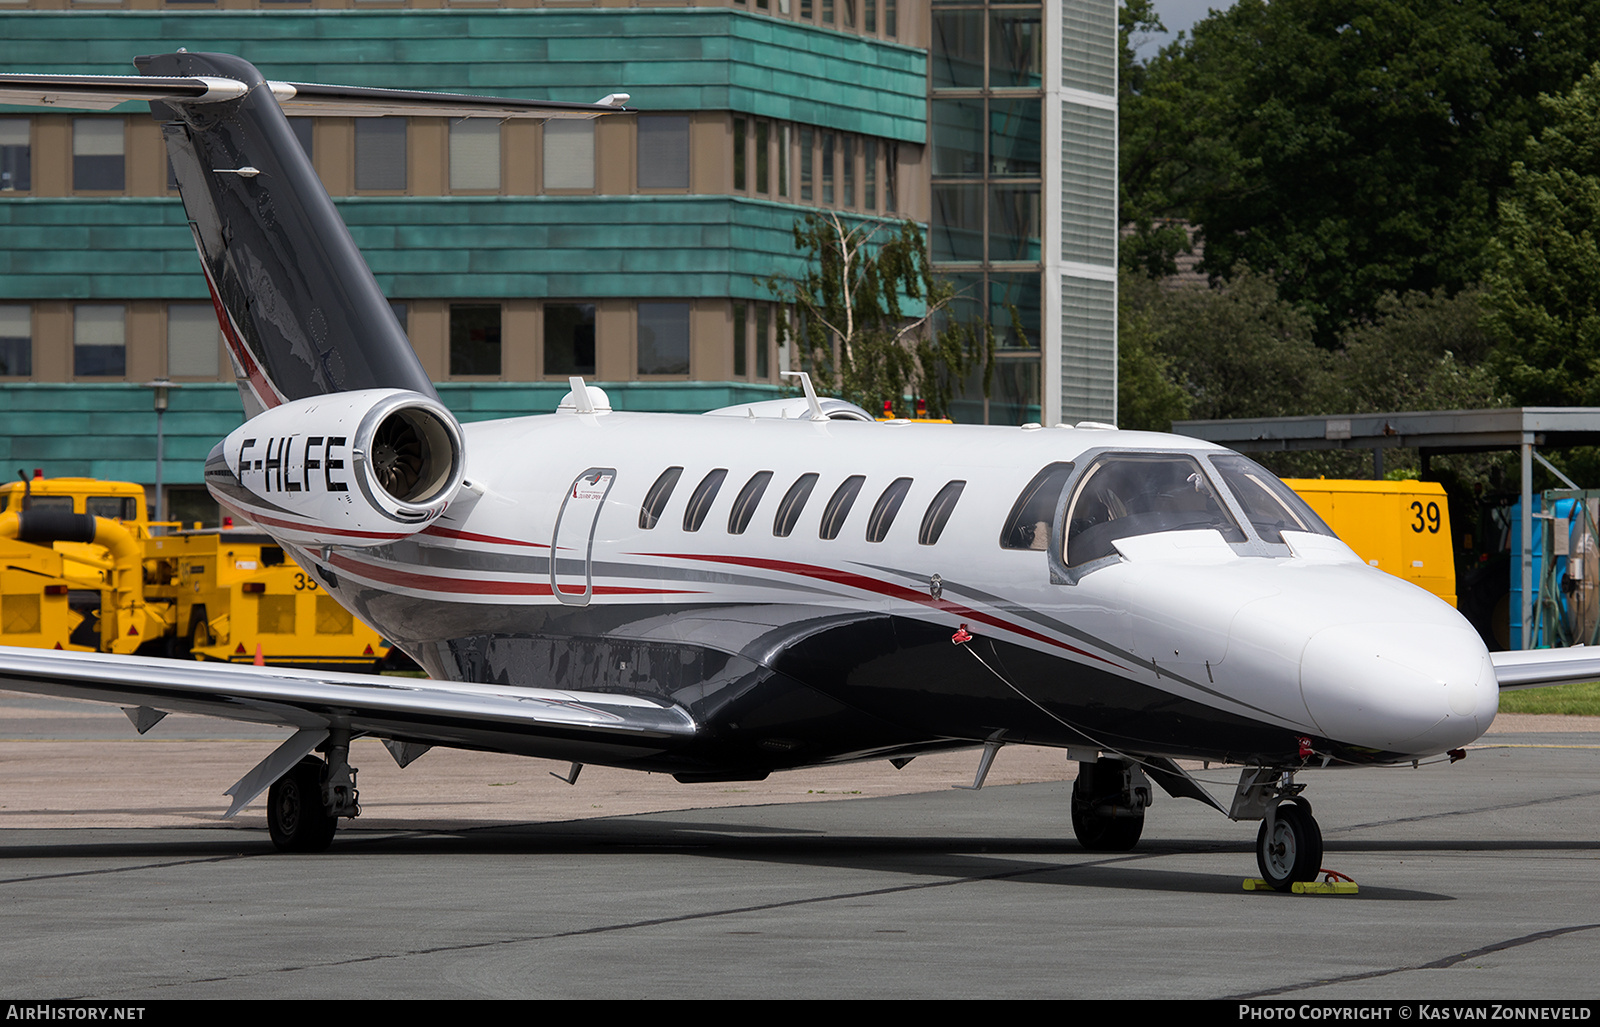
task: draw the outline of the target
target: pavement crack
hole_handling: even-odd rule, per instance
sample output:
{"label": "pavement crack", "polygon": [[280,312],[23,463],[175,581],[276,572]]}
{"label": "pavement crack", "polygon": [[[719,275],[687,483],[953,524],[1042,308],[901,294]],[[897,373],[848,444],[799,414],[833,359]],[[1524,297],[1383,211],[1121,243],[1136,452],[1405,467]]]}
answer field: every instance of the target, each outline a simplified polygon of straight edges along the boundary
{"label": "pavement crack", "polygon": [[1282,986],[1275,988],[1224,997],[1224,1000],[1246,1000],[1267,998],[1316,988],[1375,979],[1402,973],[1423,970],[1448,969],[1466,961],[1513,948],[1578,932],[1600,929],[1600,922],[1549,929],[1516,937],[1440,958],[1429,962],[1358,973]]}

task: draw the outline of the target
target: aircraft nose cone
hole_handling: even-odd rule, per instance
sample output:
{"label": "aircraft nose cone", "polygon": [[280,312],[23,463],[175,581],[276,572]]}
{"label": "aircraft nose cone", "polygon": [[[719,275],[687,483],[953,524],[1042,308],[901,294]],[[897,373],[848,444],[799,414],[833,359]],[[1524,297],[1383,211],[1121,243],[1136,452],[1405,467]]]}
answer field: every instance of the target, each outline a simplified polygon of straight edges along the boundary
{"label": "aircraft nose cone", "polygon": [[1498,685],[1488,653],[1475,631],[1464,623],[1356,623],[1330,627],[1312,636],[1300,660],[1302,696],[1317,726],[1330,738],[1347,744],[1412,755],[1430,755],[1471,743],[1487,729],[1498,707]]}

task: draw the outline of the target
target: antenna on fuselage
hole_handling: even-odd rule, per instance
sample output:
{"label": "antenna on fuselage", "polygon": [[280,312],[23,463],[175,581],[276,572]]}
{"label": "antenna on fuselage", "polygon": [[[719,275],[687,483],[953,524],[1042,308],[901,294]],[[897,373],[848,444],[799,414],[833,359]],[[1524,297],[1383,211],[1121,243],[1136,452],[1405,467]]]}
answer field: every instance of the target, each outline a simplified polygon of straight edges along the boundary
{"label": "antenna on fuselage", "polygon": [[803,371],[781,371],[780,376],[799,378],[811,412],[810,419],[814,421],[825,421],[829,419],[823,412],[808,373]]}

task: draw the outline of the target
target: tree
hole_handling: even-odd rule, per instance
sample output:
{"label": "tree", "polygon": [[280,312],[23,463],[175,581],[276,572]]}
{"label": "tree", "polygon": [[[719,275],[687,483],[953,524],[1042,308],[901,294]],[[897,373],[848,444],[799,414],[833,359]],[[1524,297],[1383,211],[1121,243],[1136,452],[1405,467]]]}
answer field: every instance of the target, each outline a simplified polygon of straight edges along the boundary
{"label": "tree", "polygon": [[1450,298],[1441,290],[1431,294],[1386,295],[1378,301],[1375,319],[1348,330],[1332,366],[1339,383],[1333,402],[1340,412],[1358,413],[1418,410],[1482,409],[1507,405],[1509,401],[1487,361],[1494,343],[1483,323],[1482,291],[1469,290]]}
{"label": "tree", "polygon": [[1520,403],[1535,405],[1600,405],[1600,64],[1596,66],[1564,96],[1540,98],[1551,120],[1536,140],[1530,140],[1525,160],[1513,166],[1513,186],[1501,204],[1498,228],[1492,249],[1494,266],[1487,278],[1490,328],[1500,341],[1495,363],[1506,386]]}
{"label": "tree", "polygon": [[795,248],[805,255],[806,273],[799,279],[775,274],[763,283],[779,302],[794,309],[795,325],[780,321],[780,331],[797,342],[819,377],[844,398],[876,412],[888,401],[898,415],[907,415],[907,395],[926,399],[930,416],[945,416],[956,384],[981,368],[987,392],[994,338],[986,324],[975,327],[951,317],[954,287],[947,281],[933,277],[923,232],[916,223],[844,218],[833,212],[809,214],[794,225]]}
{"label": "tree", "polygon": [[1372,320],[1384,294],[1457,292],[1477,282],[1487,267],[1486,248],[1499,200],[1527,138],[1548,120],[1537,94],[1564,91],[1600,56],[1600,0],[1242,0],[1196,24],[1192,38],[1170,46],[1149,64],[1123,109],[1124,217],[1140,229],[1127,254],[1152,271],[1162,251],[1157,234],[1171,217],[1197,224],[1204,246],[1203,271],[1224,279],[1245,266],[1275,282],[1279,295],[1315,318],[1318,343],[1333,349],[1345,328]]}

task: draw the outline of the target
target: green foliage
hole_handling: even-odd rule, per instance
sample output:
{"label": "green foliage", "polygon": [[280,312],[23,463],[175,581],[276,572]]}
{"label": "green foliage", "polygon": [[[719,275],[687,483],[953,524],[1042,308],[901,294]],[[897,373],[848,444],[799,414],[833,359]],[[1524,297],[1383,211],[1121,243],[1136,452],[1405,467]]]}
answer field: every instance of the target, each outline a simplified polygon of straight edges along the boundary
{"label": "green foliage", "polygon": [[1600,716],[1600,681],[1569,685],[1515,690],[1501,693],[1499,699],[1499,711],[1503,713],[1554,714]]}
{"label": "green foliage", "polygon": [[1600,405],[1600,68],[1599,64],[1563,97],[1540,97],[1552,123],[1528,147],[1525,159],[1514,166],[1512,188],[1502,201],[1497,235],[1493,244],[1494,267],[1488,277],[1490,326],[1501,344],[1496,363],[1510,393],[1526,405]]}
{"label": "green foliage", "polygon": [[[987,325],[974,327],[947,316],[955,294],[953,285],[931,274],[927,247],[920,226],[910,221],[892,223],[868,218],[849,223],[833,212],[809,214],[794,225],[795,248],[806,255],[807,272],[800,280],[774,275],[763,283],[775,298],[796,312],[795,326],[780,318],[780,332],[797,343],[824,388],[830,384],[840,396],[876,413],[889,401],[898,415],[909,415],[907,396],[925,398],[930,416],[945,417],[955,385],[982,367],[986,392],[995,338]],[[914,316],[901,305],[907,301],[920,307]]]}
{"label": "green foliage", "polygon": [[1425,410],[1484,409],[1510,405],[1494,374],[1484,362],[1492,349],[1492,340],[1484,326],[1480,291],[1470,290],[1450,298],[1441,289],[1430,296],[1414,292],[1399,298],[1390,292],[1377,300],[1376,320],[1352,328],[1342,337],[1343,349],[1336,355],[1334,367],[1341,395],[1333,399],[1340,412],[1356,413]]}
{"label": "green foliage", "polygon": [[1124,266],[1166,274],[1180,245],[1171,218],[1198,225],[1204,244],[1203,271],[1227,279],[1247,267],[1276,283],[1279,297],[1313,316],[1318,343],[1332,349],[1347,327],[1375,320],[1384,294],[1458,292],[1482,278],[1498,198],[1528,137],[1550,119],[1537,94],[1568,89],[1600,55],[1600,0],[1243,0],[1195,25],[1193,38],[1170,45],[1136,77],[1122,106],[1122,218],[1136,233],[1124,250]]}
{"label": "green foliage", "polygon": [[1167,287],[1150,278],[1124,273],[1119,284],[1122,323],[1135,329],[1130,333],[1136,367],[1138,348],[1148,348],[1161,362],[1160,368],[1188,399],[1189,416],[1195,419],[1284,416],[1315,412],[1324,408],[1331,387],[1330,356],[1313,345],[1311,319],[1278,296],[1271,282],[1262,276],[1244,272],[1216,287]]}

